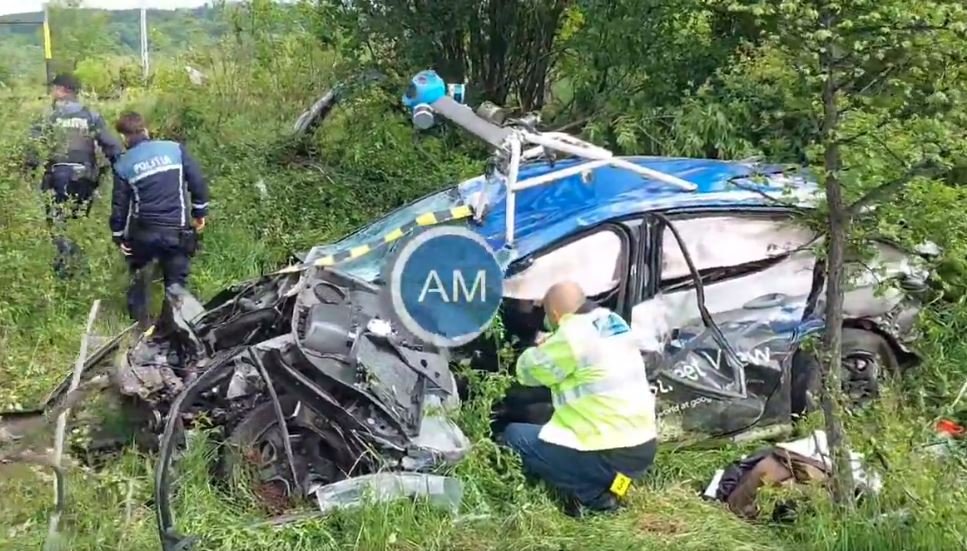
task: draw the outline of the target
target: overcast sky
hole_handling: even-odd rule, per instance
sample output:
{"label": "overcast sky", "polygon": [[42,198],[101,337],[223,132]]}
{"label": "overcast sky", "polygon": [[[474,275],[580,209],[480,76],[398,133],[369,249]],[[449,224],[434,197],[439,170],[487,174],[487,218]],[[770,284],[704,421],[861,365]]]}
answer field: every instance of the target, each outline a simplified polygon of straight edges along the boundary
{"label": "overcast sky", "polygon": [[[141,7],[143,1],[148,8],[167,8],[172,9],[176,8],[197,7],[205,4],[207,0],[84,0],[84,6],[111,9],[125,9]],[[45,0],[0,0],[0,15],[15,13],[40,12]]]}

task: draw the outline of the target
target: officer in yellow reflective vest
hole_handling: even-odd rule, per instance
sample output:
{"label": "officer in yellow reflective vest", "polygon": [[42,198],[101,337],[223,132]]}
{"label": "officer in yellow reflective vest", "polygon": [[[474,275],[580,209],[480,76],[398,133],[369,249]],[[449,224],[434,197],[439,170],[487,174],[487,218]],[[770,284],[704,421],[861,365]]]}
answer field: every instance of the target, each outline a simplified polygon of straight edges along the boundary
{"label": "officer in yellow reflective vest", "polygon": [[549,387],[555,412],[545,425],[510,423],[503,434],[503,441],[521,456],[525,472],[542,479],[572,499],[568,513],[615,510],[633,479],[641,477],[653,462],[657,444],[655,404],[640,351],[628,325],[620,316],[587,300],[581,288],[575,283],[565,282],[554,285],[547,293],[543,302],[548,324],[553,332],[538,345],[526,350],[517,360],[516,377],[522,385]]}

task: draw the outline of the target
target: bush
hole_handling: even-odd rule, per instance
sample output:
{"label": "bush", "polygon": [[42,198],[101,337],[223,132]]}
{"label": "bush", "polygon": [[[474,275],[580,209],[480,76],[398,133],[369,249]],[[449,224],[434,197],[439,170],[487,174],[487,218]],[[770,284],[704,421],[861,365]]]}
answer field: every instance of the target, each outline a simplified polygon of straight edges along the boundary
{"label": "bush", "polygon": [[85,59],[77,63],[74,73],[80,80],[86,92],[91,93],[104,97],[115,97],[125,90],[142,86],[141,67],[134,58],[110,56],[99,57]]}

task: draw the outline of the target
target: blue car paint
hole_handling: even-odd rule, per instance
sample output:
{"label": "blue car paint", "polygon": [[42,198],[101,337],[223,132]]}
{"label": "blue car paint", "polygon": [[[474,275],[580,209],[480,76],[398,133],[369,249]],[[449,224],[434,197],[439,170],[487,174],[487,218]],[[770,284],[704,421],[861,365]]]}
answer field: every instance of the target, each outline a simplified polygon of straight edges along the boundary
{"label": "blue car paint", "polygon": [[[741,187],[732,183],[737,179],[774,171],[774,167],[758,167],[748,164],[728,161],[642,157],[628,157],[632,163],[682,178],[697,185],[694,192],[683,191],[620,168],[603,167],[593,171],[590,183],[586,184],[578,174],[555,183],[526,189],[516,194],[515,242],[507,262],[525,256],[575,232],[613,219],[653,211],[681,208],[733,208],[776,205],[762,194],[780,198],[784,190],[789,189],[812,194],[819,190],[815,184],[804,180],[795,183],[792,188],[767,181],[766,186],[747,182]],[[481,224],[472,226],[475,231],[484,236],[495,250],[506,247],[506,189],[502,181],[487,183],[481,178],[466,182],[460,186],[461,195],[468,197],[473,193],[486,190],[488,208]],[[545,161],[522,167],[518,180],[544,175],[552,170]],[[572,167],[577,161],[558,162],[556,168]]]}
{"label": "blue car paint", "polygon": [[[593,170],[588,184],[578,174],[552,183],[526,189],[516,194],[515,243],[509,248],[506,242],[506,187],[503,178],[479,176],[418,200],[387,215],[333,245],[317,248],[312,257],[336,253],[373,240],[424,213],[466,204],[478,207],[483,195],[484,215],[480,222],[465,222],[468,227],[486,239],[498,254],[505,270],[514,262],[580,231],[612,220],[655,211],[676,211],[731,210],[782,206],[809,206],[821,190],[804,172],[797,172],[796,177],[786,176],[783,167],[719,160],[653,157],[624,157],[630,162],[687,180],[697,186],[696,191],[684,191],[620,168],[604,167]],[[787,304],[782,318],[767,322],[777,338],[786,338],[791,345],[824,328],[823,320],[815,318],[803,321],[804,302]],[[340,269],[369,281],[377,279],[388,251],[381,251],[341,264]],[[529,163],[520,168],[518,182],[583,162],[571,159],[551,164],[545,161]]]}
{"label": "blue car paint", "polygon": [[[805,178],[778,180],[782,167],[716,160],[654,157],[624,157],[630,162],[682,178],[697,185],[696,191],[684,191],[620,168],[604,167],[593,170],[590,183],[585,183],[578,174],[550,184],[530,188],[516,193],[515,243],[509,248],[506,242],[506,185],[501,177],[489,180],[480,176],[426,197],[399,209],[334,244],[313,249],[309,255],[310,259],[350,249],[379,237],[423,213],[464,204],[478,205],[474,197],[480,193],[486,198],[483,221],[467,223],[468,227],[482,236],[495,250],[505,269],[515,261],[579,231],[615,219],[659,210],[688,209],[733,209],[776,206],[786,192],[796,192],[791,204],[806,205],[819,190],[818,186]],[[386,250],[340,264],[340,269],[370,282],[379,277]],[[529,163],[520,168],[518,182],[577,164],[579,160],[563,160],[552,165],[545,161]],[[750,181],[755,175],[764,175],[763,181]]]}
{"label": "blue car paint", "polygon": [[[505,271],[517,261],[586,229],[611,221],[658,211],[668,213],[810,208],[821,198],[821,188],[803,170],[788,174],[782,167],[727,161],[673,158],[629,157],[625,160],[695,183],[696,191],[683,191],[620,168],[604,167],[593,170],[588,184],[580,174],[552,183],[523,190],[516,195],[514,244],[506,243],[506,187],[502,176],[473,178],[405,206],[332,245],[315,249],[309,258],[339,252],[371,241],[427,212],[443,210],[460,205],[483,206],[481,221],[459,221],[480,235],[495,249]],[[798,297],[772,307],[772,313],[741,312],[733,323],[720,324],[725,339],[737,353],[748,355],[748,367],[759,374],[780,372],[777,386],[771,389],[761,388],[764,379],[747,382],[761,386],[751,393],[763,401],[759,418],[749,419],[749,427],[763,421],[771,423],[788,421],[789,387],[781,394],[791,372],[793,355],[805,338],[822,332],[826,325],[821,311],[805,315],[807,297]],[[672,364],[690,349],[708,344],[709,329],[700,324],[690,328],[677,345],[666,347],[657,376],[669,378]],[[377,280],[392,245],[340,265],[339,269],[371,282]],[[536,162],[520,167],[519,182],[579,163],[568,159],[554,164]],[[757,362],[756,350],[771,349],[771,361]],[[675,387],[675,379],[667,379]]]}

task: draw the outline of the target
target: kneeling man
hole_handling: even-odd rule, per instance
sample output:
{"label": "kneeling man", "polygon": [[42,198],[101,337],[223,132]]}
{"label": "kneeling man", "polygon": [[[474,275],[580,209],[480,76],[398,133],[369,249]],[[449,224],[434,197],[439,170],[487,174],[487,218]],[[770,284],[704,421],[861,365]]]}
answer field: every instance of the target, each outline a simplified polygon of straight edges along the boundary
{"label": "kneeling man", "polygon": [[630,480],[641,477],[654,461],[657,442],[655,402],[650,390],[642,357],[628,324],[618,315],[589,301],[577,283],[565,282],[554,285],[547,293],[543,302],[548,324],[553,332],[536,346],[528,349],[519,357],[516,367],[517,380],[523,385],[549,387],[555,412],[545,426],[512,422],[504,433],[504,442],[520,454],[526,473],[542,479],[577,502],[581,509],[609,511],[617,508],[617,498],[626,490]]}

